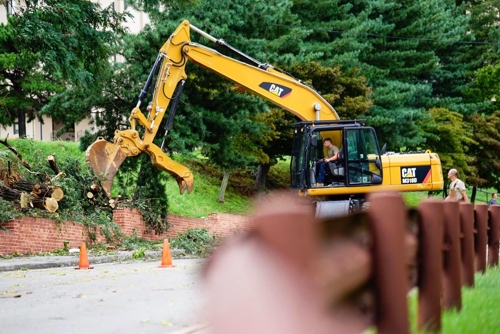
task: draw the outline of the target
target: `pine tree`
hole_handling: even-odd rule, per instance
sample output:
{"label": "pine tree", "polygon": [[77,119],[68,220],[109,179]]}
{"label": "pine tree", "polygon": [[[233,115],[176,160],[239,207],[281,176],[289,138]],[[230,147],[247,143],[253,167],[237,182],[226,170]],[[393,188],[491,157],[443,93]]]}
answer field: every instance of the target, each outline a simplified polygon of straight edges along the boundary
{"label": "pine tree", "polygon": [[425,142],[426,134],[417,125],[419,120],[425,120],[424,110],[434,106],[432,74],[439,69],[438,65],[440,60],[436,51],[449,45],[463,36],[463,29],[459,29],[462,21],[454,18],[444,0],[430,0],[425,2],[410,0],[394,3],[391,7],[379,8],[373,14],[383,17],[384,23],[392,28],[379,36],[373,39],[371,52],[363,52],[360,56],[363,62],[377,69],[368,75],[374,91],[374,107],[370,110],[369,119],[377,128],[380,137],[388,141],[388,147],[395,149],[403,147],[414,148],[419,146]]}
{"label": "pine tree", "polygon": [[476,44],[468,50],[467,59],[476,64],[476,69],[489,65],[495,65],[500,59],[500,45],[497,43],[500,38],[500,17],[498,14],[500,11],[500,3],[496,0],[474,0],[472,1],[460,1],[464,7],[464,11],[470,16],[470,21],[468,27],[468,33],[474,37]]}
{"label": "pine tree", "polygon": [[429,0],[424,2],[413,0],[397,1],[383,0],[354,2],[338,0],[327,0],[312,2],[295,0],[292,12],[300,16],[301,24],[314,31],[308,36],[306,48],[318,55],[323,51],[320,61],[338,63],[344,68],[359,68],[368,79],[368,84],[372,87],[374,104],[367,114],[370,124],[376,127],[381,141],[388,143],[389,148],[394,149],[417,147],[425,141],[426,135],[417,125],[417,121],[425,118],[424,110],[436,105],[435,93],[433,89],[433,75],[439,68],[440,59],[436,51],[445,48],[462,37],[465,29],[464,18],[455,12],[451,2],[447,0]]}

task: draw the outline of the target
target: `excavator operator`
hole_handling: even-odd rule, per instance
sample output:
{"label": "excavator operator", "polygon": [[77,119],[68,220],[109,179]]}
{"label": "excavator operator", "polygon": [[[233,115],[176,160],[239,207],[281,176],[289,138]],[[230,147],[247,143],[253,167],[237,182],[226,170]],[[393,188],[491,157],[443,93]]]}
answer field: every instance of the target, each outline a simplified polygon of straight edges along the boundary
{"label": "excavator operator", "polygon": [[316,186],[323,186],[325,177],[326,169],[329,163],[338,160],[339,156],[339,148],[333,144],[331,138],[326,138],[324,141],[324,145],[327,149],[327,158],[324,158],[318,161],[316,165],[317,169],[316,171],[317,175],[317,181]]}

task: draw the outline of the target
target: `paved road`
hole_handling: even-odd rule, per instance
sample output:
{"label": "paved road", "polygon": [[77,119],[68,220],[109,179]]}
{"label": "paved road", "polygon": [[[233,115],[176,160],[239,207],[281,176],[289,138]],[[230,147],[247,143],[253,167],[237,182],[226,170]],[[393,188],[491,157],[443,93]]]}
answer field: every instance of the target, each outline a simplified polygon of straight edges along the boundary
{"label": "paved road", "polygon": [[98,264],[91,270],[75,270],[71,267],[63,268],[5,272],[0,274],[0,332],[5,334],[14,333],[172,333],[189,326],[203,323],[203,299],[201,293],[201,281],[199,275],[202,264],[202,260],[174,260],[175,268],[157,268],[158,262],[145,262]]}

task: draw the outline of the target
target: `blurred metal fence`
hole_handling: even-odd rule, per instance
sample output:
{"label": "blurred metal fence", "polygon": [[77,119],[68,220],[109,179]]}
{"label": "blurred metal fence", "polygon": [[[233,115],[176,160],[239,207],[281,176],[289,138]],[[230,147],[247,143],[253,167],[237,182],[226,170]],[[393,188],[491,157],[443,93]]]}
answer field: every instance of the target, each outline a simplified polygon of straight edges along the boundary
{"label": "blurred metal fence", "polygon": [[210,314],[207,315],[212,333],[359,333],[374,325],[379,333],[409,333],[408,292],[414,288],[418,289],[418,328],[433,332],[441,330],[441,310],[453,308],[460,310],[462,306],[461,286],[474,287],[474,272],[484,272],[488,266],[497,266],[499,251],[500,206],[491,206],[489,211],[487,205],[434,200],[423,201],[416,210],[408,210],[399,194],[378,194],[371,196],[369,211],[338,218],[318,220],[314,216],[314,208],[309,202],[289,194],[279,193],[257,206],[253,230],[226,243],[210,258],[204,270],[204,275]]}

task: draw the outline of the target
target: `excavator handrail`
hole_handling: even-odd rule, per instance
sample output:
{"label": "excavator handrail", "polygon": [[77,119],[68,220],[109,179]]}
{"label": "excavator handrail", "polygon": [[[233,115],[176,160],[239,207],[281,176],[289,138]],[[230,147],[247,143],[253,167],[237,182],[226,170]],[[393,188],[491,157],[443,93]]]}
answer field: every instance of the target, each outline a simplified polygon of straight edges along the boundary
{"label": "excavator handrail", "polygon": [[200,29],[196,27],[190,23],[189,25],[191,29],[206,38],[213,42],[217,45],[222,46],[237,55],[247,60],[252,65],[265,70],[268,68],[274,68],[273,66],[266,63],[263,63],[248,55],[227,43],[222,39],[218,39],[214,37]]}
{"label": "excavator handrail", "polygon": [[293,123],[292,126],[313,125],[319,125],[340,124],[344,124],[342,125],[351,124],[362,124],[366,123],[366,120],[362,119],[358,119],[360,120],[335,120],[327,121],[329,120],[315,121],[304,121]]}

